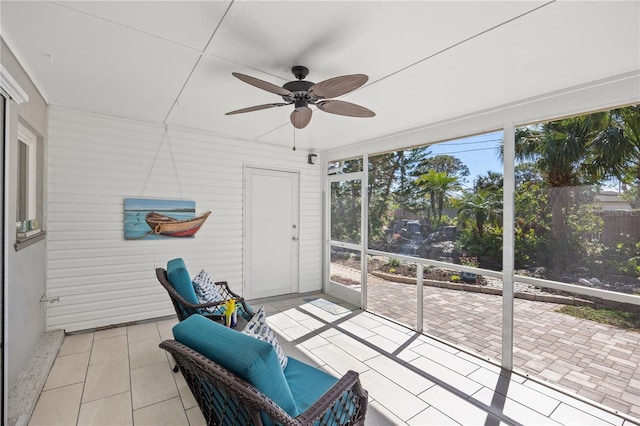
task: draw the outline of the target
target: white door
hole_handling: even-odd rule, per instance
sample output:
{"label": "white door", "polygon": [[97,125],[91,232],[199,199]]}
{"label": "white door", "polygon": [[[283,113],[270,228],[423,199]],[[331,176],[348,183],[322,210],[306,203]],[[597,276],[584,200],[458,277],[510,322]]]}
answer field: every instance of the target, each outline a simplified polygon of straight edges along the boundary
{"label": "white door", "polygon": [[298,292],[298,287],[299,189],[299,173],[247,167],[245,171],[245,219],[244,264],[245,277],[244,298],[251,299],[274,296]]}

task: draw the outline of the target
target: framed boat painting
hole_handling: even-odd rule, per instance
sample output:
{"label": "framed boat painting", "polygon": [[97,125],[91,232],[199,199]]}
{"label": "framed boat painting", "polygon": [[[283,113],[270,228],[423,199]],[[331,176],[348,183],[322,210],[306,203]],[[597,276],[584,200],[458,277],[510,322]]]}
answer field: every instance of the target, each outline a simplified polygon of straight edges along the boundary
{"label": "framed boat painting", "polygon": [[212,212],[207,212],[199,216],[195,216],[195,201],[151,199],[127,198],[124,202],[124,239],[130,240],[178,238],[193,237]]}

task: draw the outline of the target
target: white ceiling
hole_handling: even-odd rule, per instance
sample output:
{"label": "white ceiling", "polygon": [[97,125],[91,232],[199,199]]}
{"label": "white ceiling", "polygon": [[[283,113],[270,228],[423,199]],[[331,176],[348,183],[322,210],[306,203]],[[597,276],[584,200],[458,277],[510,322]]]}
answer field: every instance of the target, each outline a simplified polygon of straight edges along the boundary
{"label": "white ceiling", "polygon": [[230,116],[223,113],[248,106],[282,101],[277,96],[232,78],[232,70],[280,85],[294,79],[289,70],[294,65],[305,65],[311,70],[307,79],[316,82],[343,74],[363,73],[369,76],[368,84],[340,99],[360,104],[378,113],[375,118],[351,118],[315,111],[310,125],[294,134],[298,148],[320,151],[426,126],[432,123],[640,69],[640,1],[406,1],[58,1],[0,1],[0,33],[50,104],[88,111],[210,131],[220,135],[291,147],[294,132],[289,120],[290,106]]}

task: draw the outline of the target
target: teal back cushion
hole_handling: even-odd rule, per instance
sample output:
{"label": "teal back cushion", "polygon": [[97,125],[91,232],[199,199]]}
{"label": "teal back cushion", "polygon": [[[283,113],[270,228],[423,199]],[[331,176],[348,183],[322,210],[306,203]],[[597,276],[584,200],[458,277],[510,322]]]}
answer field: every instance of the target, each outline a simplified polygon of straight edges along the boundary
{"label": "teal back cushion", "polygon": [[[184,262],[180,257],[169,261],[167,265],[167,278],[177,292],[188,302],[195,304],[199,303],[193,286],[192,281]],[[184,312],[187,317],[194,312]],[[185,311],[184,307],[181,308]]]}
{"label": "teal back cushion", "polygon": [[298,416],[299,412],[273,346],[268,343],[239,332],[199,315],[193,315],[174,326],[173,331],[174,336],[177,341],[195,350],[251,384],[271,399],[292,417]]}

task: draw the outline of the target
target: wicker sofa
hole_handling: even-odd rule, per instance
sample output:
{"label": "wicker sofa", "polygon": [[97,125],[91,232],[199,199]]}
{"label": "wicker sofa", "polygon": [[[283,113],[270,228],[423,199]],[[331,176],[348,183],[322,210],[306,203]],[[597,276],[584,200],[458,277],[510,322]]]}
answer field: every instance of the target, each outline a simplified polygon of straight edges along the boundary
{"label": "wicker sofa", "polygon": [[193,314],[173,328],[175,340],[163,341],[159,346],[173,355],[205,418],[209,425],[363,425],[367,408],[367,392],[362,389],[357,372],[349,371],[342,378],[337,379],[321,370],[291,357],[283,371],[273,345]]}

